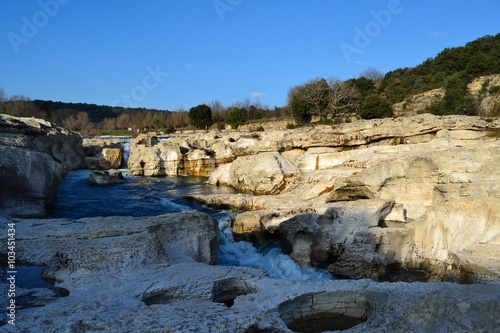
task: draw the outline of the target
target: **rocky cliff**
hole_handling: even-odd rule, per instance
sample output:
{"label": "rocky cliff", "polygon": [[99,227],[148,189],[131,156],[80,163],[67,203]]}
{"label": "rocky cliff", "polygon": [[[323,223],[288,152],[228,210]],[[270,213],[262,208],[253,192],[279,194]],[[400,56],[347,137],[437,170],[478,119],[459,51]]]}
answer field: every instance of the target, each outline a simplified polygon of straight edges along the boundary
{"label": "rocky cliff", "polygon": [[77,133],[68,132],[46,121],[33,118],[18,118],[0,114],[0,209],[4,214],[25,215],[43,214],[46,205],[54,199],[58,186],[68,171],[86,167],[83,154],[82,139]]}
{"label": "rocky cliff", "polygon": [[[196,199],[215,206],[255,210],[236,216],[232,228],[240,238],[255,240],[277,236],[284,241],[284,250],[300,263],[327,268],[334,276],[383,278],[391,268],[421,270],[436,280],[498,279],[500,263],[500,219],[498,214],[500,181],[500,173],[496,162],[500,160],[500,142],[498,138],[500,119],[452,116],[440,117],[425,114],[411,117],[356,122],[338,126],[265,133],[226,142],[235,152],[235,161],[220,167],[210,175],[209,183],[229,185],[249,194],[234,196],[197,196]],[[237,150],[244,145],[246,150]]]}

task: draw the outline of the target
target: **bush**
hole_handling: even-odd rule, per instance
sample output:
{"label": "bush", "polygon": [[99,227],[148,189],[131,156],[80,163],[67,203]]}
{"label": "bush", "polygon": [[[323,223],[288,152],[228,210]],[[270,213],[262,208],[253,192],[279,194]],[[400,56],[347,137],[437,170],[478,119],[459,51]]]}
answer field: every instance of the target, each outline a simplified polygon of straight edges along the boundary
{"label": "bush", "polygon": [[201,129],[211,126],[212,122],[212,115],[211,108],[204,104],[202,104],[195,107],[192,107],[189,111],[188,116],[190,120],[191,125],[195,126],[196,128]]}
{"label": "bush", "polygon": [[393,112],[391,104],[384,98],[380,96],[375,94],[371,94],[365,98],[359,111],[359,114],[362,119],[370,119],[391,117],[393,116]]}
{"label": "bush", "polygon": [[241,110],[237,109],[234,109],[229,112],[229,114],[226,119],[226,123],[230,125],[233,129],[237,129],[238,127],[239,126],[245,124],[245,115]]}
{"label": "bush", "polygon": [[[331,119],[322,119],[318,121],[317,124],[322,125],[331,125],[335,122]],[[341,119],[340,118],[336,118],[336,120],[337,122],[337,119]]]}

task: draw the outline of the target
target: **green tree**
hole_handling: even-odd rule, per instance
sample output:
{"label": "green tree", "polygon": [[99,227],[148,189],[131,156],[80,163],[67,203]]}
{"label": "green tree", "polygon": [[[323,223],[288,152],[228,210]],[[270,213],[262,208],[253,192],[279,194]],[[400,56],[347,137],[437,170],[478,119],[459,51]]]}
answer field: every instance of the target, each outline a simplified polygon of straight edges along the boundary
{"label": "green tree", "polygon": [[191,125],[195,126],[197,128],[202,129],[212,125],[212,112],[210,107],[204,104],[202,104],[195,107],[192,107],[189,111],[188,116],[190,120]]}
{"label": "green tree", "polygon": [[230,112],[225,120],[225,122],[228,124],[234,129],[238,128],[238,126],[242,125],[245,123],[246,115],[246,110],[233,107],[231,107],[228,111]]}
{"label": "green tree", "polygon": [[351,84],[355,87],[356,87],[362,100],[369,94],[373,93],[376,89],[373,80],[369,79],[365,77],[360,77],[356,79],[351,79],[346,82],[350,84]]}
{"label": "green tree", "polygon": [[298,98],[294,98],[289,101],[289,110],[291,118],[298,124],[310,123],[311,119],[311,109],[310,105],[303,100],[297,97]]}
{"label": "green tree", "polygon": [[371,119],[378,118],[393,117],[393,112],[391,104],[384,98],[376,94],[371,94],[365,98],[359,111],[359,115],[364,119]]}

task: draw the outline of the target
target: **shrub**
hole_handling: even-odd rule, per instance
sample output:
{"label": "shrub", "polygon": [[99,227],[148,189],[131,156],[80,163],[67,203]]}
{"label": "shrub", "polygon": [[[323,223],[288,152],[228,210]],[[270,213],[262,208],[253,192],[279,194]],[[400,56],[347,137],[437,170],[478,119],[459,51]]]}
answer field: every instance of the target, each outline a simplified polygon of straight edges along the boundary
{"label": "shrub", "polygon": [[366,97],[363,102],[359,112],[360,117],[364,119],[371,119],[378,118],[393,117],[393,112],[391,104],[384,98],[380,96],[375,94],[371,94]]}

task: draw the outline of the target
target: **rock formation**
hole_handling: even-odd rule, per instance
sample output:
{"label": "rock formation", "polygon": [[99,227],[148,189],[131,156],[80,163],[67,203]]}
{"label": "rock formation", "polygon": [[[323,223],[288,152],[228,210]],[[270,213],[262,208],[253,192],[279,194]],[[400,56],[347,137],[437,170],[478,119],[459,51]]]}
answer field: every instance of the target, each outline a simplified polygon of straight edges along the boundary
{"label": "rock formation", "polygon": [[[11,220],[0,217],[0,254],[7,255],[7,225],[14,222],[16,226],[18,260],[31,265],[43,266],[43,276],[53,278],[56,287],[66,292],[57,296],[53,290],[45,287],[27,288],[20,285],[16,288],[16,327],[0,321],[0,326],[7,332],[32,331],[35,326],[40,332],[80,332],[84,331],[129,332],[159,331],[188,332],[288,332],[305,327],[318,327],[318,331],[347,329],[351,332],[435,332],[444,329],[455,332],[493,332],[500,326],[499,307],[500,289],[498,283],[463,285],[448,283],[379,283],[369,280],[343,280],[293,281],[270,278],[260,270],[240,267],[207,265],[214,262],[218,242],[217,225],[211,217],[201,213],[185,212],[184,213],[142,218],[126,217],[89,218],[74,220],[59,219],[37,220]],[[7,305],[9,284],[4,281],[0,283],[0,302]]]}
{"label": "rock formation", "polygon": [[471,82],[468,86],[468,90],[471,95],[480,101],[479,110],[479,114],[485,116],[500,116],[500,74],[495,74],[493,75],[485,76],[477,78]]}
{"label": "rock formation", "polygon": [[278,153],[263,153],[255,155],[239,157],[227,167],[223,167],[217,172],[212,174],[212,178],[208,182],[214,185],[226,185],[231,186],[242,192],[250,192],[258,195],[265,194],[276,194],[281,192],[285,187],[287,183],[287,178],[300,172],[297,167]]}
{"label": "rock formation", "polygon": [[173,176],[189,174],[196,175],[204,174],[208,171],[204,170],[210,167],[210,157],[205,151],[197,150],[191,150],[186,142],[179,140],[167,140],[161,141],[156,137],[152,137],[144,135],[139,135],[131,144],[129,160],[128,161],[128,167],[132,175],[139,176]]}
{"label": "rock formation", "polygon": [[124,160],[123,149],[123,143],[93,138],[94,139],[87,139],[83,141],[84,150],[86,158],[85,158],[89,169],[98,170],[102,170],[117,169],[121,168]]}
{"label": "rock formation", "polygon": [[423,93],[412,96],[404,101],[397,103],[393,105],[393,111],[395,116],[411,116],[426,112],[431,105],[442,100],[444,98],[446,90],[443,88],[437,88]]}
{"label": "rock formation", "polygon": [[108,171],[91,171],[89,175],[88,183],[91,185],[110,185],[123,183],[125,180],[122,173],[120,171],[116,170],[110,170]]}
{"label": "rock formation", "polygon": [[497,212],[500,205],[500,174],[496,161],[500,160],[500,142],[497,137],[500,120],[474,117],[418,115],[413,117],[365,121],[332,127],[318,127],[307,132],[300,130],[273,134],[273,141],[263,142],[264,134],[259,134],[260,139],[245,139],[245,145],[256,155],[241,157],[211,173],[209,182],[213,184],[225,184],[257,194],[267,193],[254,191],[240,175],[255,174],[255,182],[263,182],[269,178],[264,172],[254,172],[261,153],[274,147],[274,156],[280,156],[280,164],[296,166],[281,183],[263,196],[241,195],[193,196],[198,200],[215,206],[255,210],[235,218],[233,228],[237,236],[243,239],[256,240],[268,237],[283,238],[284,250],[300,263],[327,268],[332,274],[344,277],[382,277],[392,267],[427,271],[434,280],[459,280],[476,279],[497,280],[500,275],[500,220]]}
{"label": "rock formation", "polygon": [[43,213],[46,205],[54,199],[58,186],[68,171],[86,167],[83,155],[82,139],[77,133],[69,132],[57,127],[53,124],[43,120],[32,118],[18,118],[0,114],[0,209],[4,214],[23,215],[34,215]]}

